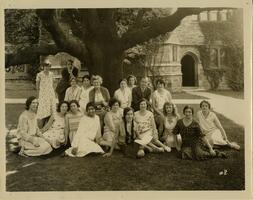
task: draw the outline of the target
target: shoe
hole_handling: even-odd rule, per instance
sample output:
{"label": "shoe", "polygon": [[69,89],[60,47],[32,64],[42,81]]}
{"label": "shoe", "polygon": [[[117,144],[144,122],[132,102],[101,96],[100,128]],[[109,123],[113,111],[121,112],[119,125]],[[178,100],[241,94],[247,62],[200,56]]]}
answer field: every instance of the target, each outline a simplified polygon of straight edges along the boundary
{"label": "shoe", "polygon": [[139,149],[141,150],[138,150],[137,154],[137,158],[141,158],[145,156],[145,153],[143,149]]}
{"label": "shoe", "polygon": [[240,150],[240,146],[236,143],[234,142],[232,142],[229,144],[230,148],[237,150]]}

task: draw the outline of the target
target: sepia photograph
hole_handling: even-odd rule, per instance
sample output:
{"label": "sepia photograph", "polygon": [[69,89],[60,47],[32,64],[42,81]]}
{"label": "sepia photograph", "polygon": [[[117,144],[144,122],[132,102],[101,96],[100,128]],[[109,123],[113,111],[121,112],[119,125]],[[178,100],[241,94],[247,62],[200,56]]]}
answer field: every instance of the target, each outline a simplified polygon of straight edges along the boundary
{"label": "sepia photograph", "polygon": [[65,192],[132,191],[177,192],[181,191],[204,192],[224,191],[245,192],[252,177],[251,170],[247,170],[252,161],[252,156],[248,156],[246,149],[251,152],[249,144],[251,137],[250,121],[251,111],[251,82],[246,80],[251,80],[251,65],[245,45],[251,41],[246,41],[245,14],[247,9],[237,6],[178,6],[167,4],[167,6],[149,6],[86,7],[85,1],[82,6],[74,8],[70,6],[17,8],[9,6],[3,9],[4,59],[4,131],[5,156],[3,161],[5,172],[5,192]]}

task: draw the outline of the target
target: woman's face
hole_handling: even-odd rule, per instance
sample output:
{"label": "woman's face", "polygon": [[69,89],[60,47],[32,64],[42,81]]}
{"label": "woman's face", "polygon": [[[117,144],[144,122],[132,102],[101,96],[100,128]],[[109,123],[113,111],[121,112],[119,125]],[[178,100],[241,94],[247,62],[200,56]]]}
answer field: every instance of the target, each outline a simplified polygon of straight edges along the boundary
{"label": "woman's face", "polygon": [[145,110],[147,109],[147,105],[146,101],[142,101],[141,103],[140,101],[140,110],[144,111]]}
{"label": "woman's face", "polygon": [[95,116],[95,108],[93,106],[89,106],[87,110],[87,114],[88,116],[93,117]]}
{"label": "woman's face", "polygon": [[36,112],[38,107],[38,101],[39,100],[35,99],[31,102],[29,109],[31,111]]}
{"label": "woman's face", "polygon": [[99,86],[101,85],[99,80],[93,80],[93,85],[96,89],[101,87]]}
{"label": "woman's face", "polygon": [[203,104],[202,102],[201,109],[203,111],[209,111],[209,105],[208,104],[204,102]]}
{"label": "woman's face", "polygon": [[127,122],[129,122],[133,121],[133,114],[134,114],[132,110],[130,110],[126,113],[125,118]]}
{"label": "woman's face", "polygon": [[166,105],[165,108],[165,110],[167,114],[171,114],[173,111],[173,106],[171,105]]}
{"label": "woman's face", "polygon": [[129,80],[129,85],[131,86],[135,85],[135,78],[134,77],[130,77]]}
{"label": "woman's face", "polygon": [[119,103],[117,102],[115,102],[112,106],[111,110],[114,112],[118,111],[119,107]]}
{"label": "woman's face", "polygon": [[72,79],[70,85],[71,83],[71,86],[75,87],[77,85],[77,81],[74,79]]}
{"label": "woman's face", "polygon": [[61,104],[60,108],[60,112],[63,114],[65,114],[68,110],[68,105],[66,103],[62,103],[64,104]]}
{"label": "woman's face", "polygon": [[78,107],[76,103],[71,103],[70,106],[71,113],[72,112],[74,113],[78,111]]}
{"label": "woman's face", "polygon": [[148,83],[147,79],[143,78],[142,80],[141,78],[140,87],[144,88],[147,87]]}
{"label": "woman's face", "polygon": [[127,82],[125,81],[121,81],[120,84],[120,88],[123,89],[127,87]]}
{"label": "woman's face", "polygon": [[90,86],[90,80],[86,78],[84,78],[83,81],[83,86],[86,87]]}
{"label": "woman's face", "polygon": [[44,66],[44,71],[49,71],[51,67],[51,65],[49,64],[45,65]]}
{"label": "woman's face", "polygon": [[159,82],[157,84],[157,89],[164,88],[164,84]]}
{"label": "woman's face", "polygon": [[193,114],[191,109],[189,108],[187,108],[184,112],[184,114],[187,119],[191,119]]}

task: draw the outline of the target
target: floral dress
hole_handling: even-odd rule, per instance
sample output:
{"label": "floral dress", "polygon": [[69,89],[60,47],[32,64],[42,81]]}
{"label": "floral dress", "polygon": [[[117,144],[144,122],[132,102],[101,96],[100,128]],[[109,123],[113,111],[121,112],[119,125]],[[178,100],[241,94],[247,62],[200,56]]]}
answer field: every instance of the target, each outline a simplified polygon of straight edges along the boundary
{"label": "floral dress", "polygon": [[48,75],[46,75],[43,70],[42,72],[38,73],[36,79],[36,81],[40,81],[39,90],[39,96],[38,100],[39,104],[38,106],[37,117],[38,119],[42,119],[48,117],[56,111],[56,101],[55,94],[53,86],[53,73],[51,72],[50,71]]}
{"label": "floral dress", "polygon": [[155,123],[153,113],[147,110],[145,115],[142,115],[141,116],[140,111],[135,112],[134,123],[135,123],[134,128],[137,133],[139,133],[139,138],[134,140],[136,141],[135,142],[141,145],[146,145],[151,142],[152,139],[154,138],[158,138],[157,133],[157,131],[155,127]]}
{"label": "floral dress", "polygon": [[64,133],[65,123],[65,118],[60,116],[58,113],[54,115],[54,120],[51,126],[47,131],[43,133],[44,137],[48,139],[50,142],[53,148],[59,148],[62,143],[64,143],[65,139]]}

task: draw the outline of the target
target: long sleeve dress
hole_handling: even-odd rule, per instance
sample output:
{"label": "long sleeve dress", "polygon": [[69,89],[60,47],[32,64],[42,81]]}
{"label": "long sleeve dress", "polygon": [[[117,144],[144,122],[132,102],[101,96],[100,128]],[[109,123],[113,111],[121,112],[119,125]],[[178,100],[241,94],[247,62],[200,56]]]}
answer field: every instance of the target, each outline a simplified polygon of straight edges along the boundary
{"label": "long sleeve dress", "polygon": [[[94,117],[90,117],[86,115],[85,115],[81,118],[80,123],[78,129],[75,135],[74,136],[73,141],[71,145],[71,148],[67,149],[65,152],[68,156],[75,157],[83,157],[90,153],[104,153],[103,149],[99,146],[99,143],[101,139],[101,130],[99,117],[96,114]],[[76,149],[76,153],[74,155],[72,152],[73,149]]]}
{"label": "long sleeve dress", "polygon": [[[37,156],[49,154],[52,150],[52,148],[50,144],[44,139],[40,137],[36,136],[36,134],[39,130],[37,126],[37,121],[36,114],[28,113],[28,111],[24,111],[20,116],[19,118],[17,130],[17,134],[19,139],[19,143],[21,147],[20,154],[26,155],[29,156]],[[40,145],[38,147],[34,146],[32,142],[30,141],[34,141]]]}

